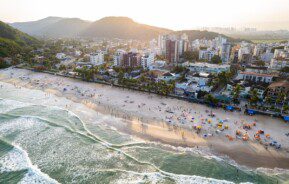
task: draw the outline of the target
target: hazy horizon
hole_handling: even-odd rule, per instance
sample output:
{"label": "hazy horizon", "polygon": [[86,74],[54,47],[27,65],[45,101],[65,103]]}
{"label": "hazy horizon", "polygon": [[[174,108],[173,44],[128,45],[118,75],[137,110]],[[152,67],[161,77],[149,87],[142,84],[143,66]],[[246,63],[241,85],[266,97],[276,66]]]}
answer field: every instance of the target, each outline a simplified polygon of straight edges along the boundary
{"label": "hazy horizon", "polygon": [[170,1],[161,0],[157,1],[150,0],[137,2],[129,0],[117,1],[112,0],[100,1],[84,0],[80,1],[72,0],[64,0],[60,1],[52,0],[48,1],[26,0],[19,1],[15,0],[0,0],[0,20],[6,22],[22,22],[39,20],[50,16],[79,18],[85,20],[94,21],[109,16],[123,16],[131,18],[135,21],[141,23],[175,30],[194,29],[205,27],[253,27],[262,30],[270,30],[289,29],[289,3],[285,0],[256,0],[252,1],[248,0],[239,1],[235,0],[221,0],[217,1],[207,0],[197,1],[195,0],[187,2],[186,0]]}

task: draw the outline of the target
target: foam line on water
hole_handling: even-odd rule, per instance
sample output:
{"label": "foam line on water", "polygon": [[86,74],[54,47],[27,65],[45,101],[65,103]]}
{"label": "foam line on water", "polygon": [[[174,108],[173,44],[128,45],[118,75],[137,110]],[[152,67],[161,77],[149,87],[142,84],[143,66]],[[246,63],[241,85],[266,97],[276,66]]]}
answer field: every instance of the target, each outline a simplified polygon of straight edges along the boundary
{"label": "foam line on water", "polygon": [[0,168],[0,172],[7,172],[23,170],[27,170],[27,172],[20,182],[21,183],[25,184],[42,183],[54,184],[58,184],[59,182],[52,178],[48,175],[47,174],[42,172],[37,166],[32,163],[29,157],[27,152],[23,149],[20,146],[11,144],[14,148],[6,154],[0,158],[0,163],[1,167]]}
{"label": "foam line on water", "polygon": [[[72,116],[76,116],[82,124],[86,133],[77,131],[74,130],[69,127],[62,125],[57,124],[49,121],[49,120],[35,116],[18,116],[21,117],[32,118],[36,118],[43,121],[47,122],[52,125],[62,127],[69,131],[73,133],[77,133],[78,134],[86,137],[98,142],[104,146],[108,148],[123,154],[124,155],[128,158],[132,159],[133,160],[142,165],[147,165],[152,167],[157,171],[165,176],[169,176],[173,173],[169,173],[162,170],[152,163],[144,161],[141,161],[134,157],[135,156],[130,155],[122,150],[118,149],[117,150],[117,145],[114,145],[109,143],[105,141],[100,139],[88,130],[85,125],[83,121],[76,115],[72,112],[65,109],[62,109],[63,110],[64,110],[71,114]],[[55,108],[61,109],[57,107]]]}
{"label": "foam line on water", "polygon": [[[82,124],[84,128],[87,133],[87,134],[84,132],[79,132],[71,129],[70,127],[59,125],[57,126],[61,126],[75,133],[77,133],[90,138],[94,140],[96,140],[106,147],[122,153],[125,155],[138,162],[138,163],[151,165],[152,166],[161,173],[166,174],[164,175],[169,175],[172,173],[168,173],[163,171],[158,168],[153,164],[148,162],[142,162],[128,154],[122,151],[123,150],[116,149],[117,145],[118,147],[119,145],[112,144],[97,137],[97,136],[90,132],[91,131],[87,128],[86,127],[85,123],[76,115],[73,112],[57,107],[56,108],[64,110],[71,114],[73,116],[77,117],[80,121]],[[36,118],[41,119],[41,118],[32,116],[32,118]],[[49,122],[48,120],[42,119],[43,120]],[[120,146],[122,146],[121,144]],[[123,146],[125,146],[124,144]]]}
{"label": "foam line on water", "polygon": [[221,184],[233,184],[234,182],[229,181],[225,180],[221,180],[205,177],[198,176],[194,175],[188,175],[174,174],[166,172],[165,175],[163,173],[155,172],[145,173],[147,172],[141,173],[133,171],[129,171],[121,169],[105,169],[103,170],[96,170],[99,172],[123,172],[135,175],[146,176],[147,176],[151,179],[153,179],[153,178],[158,180],[161,179],[169,178],[175,180],[176,183],[184,183],[197,184],[201,183],[204,184],[208,183]]}
{"label": "foam line on water", "polygon": [[0,98],[0,103],[1,105],[5,105],[5,108],[0,108],[0,113],[6,113],[12,110],[21,108],[26,107],[32,105],[29,103],[25,103],[9,99],[6,99]]}

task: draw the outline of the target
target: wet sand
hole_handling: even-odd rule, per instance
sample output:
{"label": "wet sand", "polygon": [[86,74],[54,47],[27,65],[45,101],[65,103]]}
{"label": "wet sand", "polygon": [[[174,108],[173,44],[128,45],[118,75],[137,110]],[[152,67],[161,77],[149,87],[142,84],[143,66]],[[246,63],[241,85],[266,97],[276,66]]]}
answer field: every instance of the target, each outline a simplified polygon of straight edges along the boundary
{"label": "wet sand", "polygon": [[[214,154],[222,157],[227,156],[239,164],[254,168],[260,167],[271,168],[280,168],[289,169],[289,155],[288,151],[289,143],[288,138],[284,134],[289,130],[288,125],[278,119],[265,116],[259,116],[249,117],[237,112],[226,112],[220,109],[213,110],[217,117],[211,120],[215,123],[220,119],[230,118],[228,124],[231,128],[217,134],[215,132],[216,128],[214,126],[203,124],[203,130],[198,134],[192,128],[192,124],[198,123],[203,119],[208,118],[206,111],[208,107],[201,105],[145,93],[137,92],[130,90],[118,88],[66,78],[24,70],[14,69],[11,69],[0,72],[0,81],[13,84],[27,88],[43,90],[47,93],[54,94],[60,97],[65,97],[75,102],[82,103],[98,112],[111,115],[123,119],[122,123],[108,122],[106,123],[114,127],[119,131],[130,134],[148,141],[159,142],[174,146],[191,147],[191,148],[208,149]],[[234,125],[234,121],[255,121],[255,118],[258,123],[254,130],[247,131],[251,139],[247,142],[240,140],[229,141],[225,135],[234,136],[235,131],[241,124]],[[252,139],[254,132],[259,129],[262,129],[269,133],[273,138],[282,144],[283,149],[277,151],[273,148],[265,149],[265,147],[258,142]],[[186,121],[184,124],[175,119],[185,112],[192,115],[196,118],[195,122]],[[164,110],[170,108],[174,113],[173,123],[166,122],[167,117],[172,115]],[[90,91],[86,92],[76,93],[72,86],[76,86],[83,91]],[[203,134],[215,134],[211,137],[204,138]],[[29,76],[29,79],[20,79],[21,76]],[[71,88],[66,91],[62,91],[65,88]],[[90,93],[95,93],[91,97]]]}

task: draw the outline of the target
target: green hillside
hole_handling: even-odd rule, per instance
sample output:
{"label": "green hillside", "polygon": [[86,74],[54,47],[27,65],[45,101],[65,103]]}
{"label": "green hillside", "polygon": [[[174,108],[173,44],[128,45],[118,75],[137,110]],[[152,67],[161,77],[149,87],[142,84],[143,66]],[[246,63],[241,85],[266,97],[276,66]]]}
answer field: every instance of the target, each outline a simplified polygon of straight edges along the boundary
{"label": "green hillside", "polygon": [[0,57],[12,57],[16,54],[20,54],[23,51],[33,47],[34,46],[40,43],[39,42],[38,40],[32,37],[27,34],[20,31],[0,21]]}

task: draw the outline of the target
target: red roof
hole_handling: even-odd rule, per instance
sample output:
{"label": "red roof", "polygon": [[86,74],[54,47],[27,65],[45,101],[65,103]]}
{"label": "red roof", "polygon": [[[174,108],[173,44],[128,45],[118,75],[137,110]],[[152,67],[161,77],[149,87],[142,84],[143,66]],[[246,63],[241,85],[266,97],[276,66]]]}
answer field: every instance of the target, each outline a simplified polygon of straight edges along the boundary
{"label": "red roof", "polygon": [[286,88],[288,91],[289,89],[289,81],[287,80],[283,80],[281,81],[275,82],[271,84],[270,84],[268,88],[285,87],[283,88]]}
{"label": "red roof", "polygon": [[240,72],[240,74],[249,75],[253,75],[261,77],[274,77],[275,75],[270,74],[266,74],[251,72]]}

